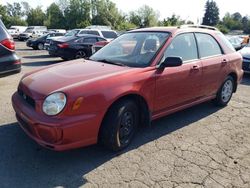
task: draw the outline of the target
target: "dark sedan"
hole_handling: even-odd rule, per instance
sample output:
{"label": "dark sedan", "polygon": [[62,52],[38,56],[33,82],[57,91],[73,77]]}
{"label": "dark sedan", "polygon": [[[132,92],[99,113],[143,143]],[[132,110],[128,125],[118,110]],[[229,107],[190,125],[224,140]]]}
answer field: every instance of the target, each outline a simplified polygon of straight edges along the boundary
{"label": "dark sedan", "polygon": [[248,43],[245,47],[240,50],[240,52],[243,58],[243,69],[245,73],[250,73],[250,43]]}
{"label": "dark sedan", "polygon": [[15,44],[13,40],[9,34],[8,34],[7,30],[1,20],[0,18],[0,73],[5,73],[14,71],[19,72],[20,72],[21,68],[21,63],[20,58],[16,55],[15,50]]}
{"label": "dark sedan", "polygon": [[91,56],[92,54],[92,45],[99,41],[105,41],[107,40],[103,38],[95,35],[91,35],[85,34],[87,35],[82,35],[81,37],[77,36],[68,37],[64,37],[56,40],[52,40],[50,44],[49,50],[48,50],[50,55],[60,57],[65,60],[83,58],[87,58]]}
{"label": "dark sedan", "polygon": [[64,33],[61,33],[57,32],[55,33],[49,33],[42,36],[38,38],[33,39],[29,39],[26,43],[27,46],[30,47],[31,47],[35,50],[43,50],[44,48],[44,43],[45,43],[47,38],[50,37],[60,36],[64,36]]}

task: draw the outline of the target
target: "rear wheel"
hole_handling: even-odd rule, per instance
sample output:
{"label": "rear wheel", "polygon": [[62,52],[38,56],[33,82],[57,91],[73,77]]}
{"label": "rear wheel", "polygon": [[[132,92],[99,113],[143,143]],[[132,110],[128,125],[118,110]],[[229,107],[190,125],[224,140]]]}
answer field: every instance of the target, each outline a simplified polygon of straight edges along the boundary
{"label": "rear wheel", "polygon": [[99,141],[108,148],[114,151],[118,151],[123,149],[127,147],[130,143],[137,129],[139,120],[138,109],[137,105],[132,101],[130,100],[123,100],[118,103],[114,104],[108,112],[104,119],[102,126],[100,130],[100,134]]}
{"label": "rear wheel", "polygon": [[217,93],[216,99],[214,101],[216,105],[221,106],[222,106],[222,107],[227,105],[231,98],[234,90],[235,85],[234,78],[233,80],[232,76],[228,76]]}
{"label": "rear wheel", "polygon": [[38,45],[38,49],[41,50],[45,49],[44,48],[44,44],[43,43],[39,43]]}
{"label": "rear wheel", "polygon": [[78,51],[75,56],[76,59],[83,58],[87,57],[86,56],[86,53],[83,51]]}

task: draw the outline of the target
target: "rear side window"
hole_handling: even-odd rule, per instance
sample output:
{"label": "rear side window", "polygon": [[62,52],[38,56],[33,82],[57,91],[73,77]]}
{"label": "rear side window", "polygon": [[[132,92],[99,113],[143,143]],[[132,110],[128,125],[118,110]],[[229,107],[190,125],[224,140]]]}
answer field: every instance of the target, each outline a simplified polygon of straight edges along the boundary
{"label": "rear side window", "polygon": [[111,31],[101,31],[104,38],[116,38],[117,36],[117,34],[115,32]]}
{"label": "rear side window", "polygon": [[211,35],[203,33],[195,33],[195,35],[197,40],[198,46],[200,57],[201,58],[203,58],[213,56],[221,55],[222,53],[222,51],[218,43]]}
{"label": "rear side window", "polygon": [[7,30],[5,26],[2,22],[0,18],[0,41],[8,37]]}
{"label": "rear side window", "polygon": [[0,21],[0,27],[4,29],[6,29],[5,25],[2,23],[1,18]]}
{"label": "rear side window", "polygon": [[106,41],[106,39],[100,38],[98,38],[98,41]]}
{"label": "rear side window", "polygon": [[90,34],[100,36],[99,32],[97,31],[90,30],[86,33]]}
{"label": "rear side window", "polygon": [[80,31],[79,34],[88,34],[88,31],[84,30],[82,31]]}
{"label": "rear side window", "polygon": [[186,34],[181,34],[177,36],[173,39],[171,43],[168,47],[164,54],[164,58],[163,60],[167,57],[181,57],[183,61],[187,61],[191,60],[198,59],[198,55],[197,48],[195,40],[194,35],[193,33],[184,33]]}
{"label": "rear side window", "polygon": [[65,34],[61,33],[55,33],[55,36],[63,36]]}
{"label": "rear side window", "polygon": [[82,41],[85,43],[96,43],[97,41],[97,39],[93,37],[94,38],[86,38]]}

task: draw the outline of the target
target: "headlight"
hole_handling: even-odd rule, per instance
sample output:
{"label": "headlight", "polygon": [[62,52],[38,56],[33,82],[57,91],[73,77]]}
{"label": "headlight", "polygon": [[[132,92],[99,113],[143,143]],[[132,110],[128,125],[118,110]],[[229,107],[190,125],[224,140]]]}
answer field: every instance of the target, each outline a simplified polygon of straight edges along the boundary
{"label": "headlight", "polygon": [[43,103],[43,104],[42,108],[44,113],[48,115],[56,115],[60,113],[63,109],[65,106],[67,101],[66,96],[64,93],[60,92],[56,92],[56,93],[51,94],[48,96],[46,98]]}

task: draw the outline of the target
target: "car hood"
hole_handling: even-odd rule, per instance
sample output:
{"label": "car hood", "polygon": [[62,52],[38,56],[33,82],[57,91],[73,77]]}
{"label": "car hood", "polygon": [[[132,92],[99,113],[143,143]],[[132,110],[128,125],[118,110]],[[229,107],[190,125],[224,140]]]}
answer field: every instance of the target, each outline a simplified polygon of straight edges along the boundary
{"label": "car hood", "polygon": [[43,69],[24,77],[20,82],[19,89],[21,89],[31,96],[35,99],[41,99],[53,92],[58,91],[64,91],[70,87],[74,87],[80,85],[87,84],[119,74],[129,71],[132,68],[120,66],[91,61],[84,60],[80,58],[79,60],[75,60],[58,65]]}

